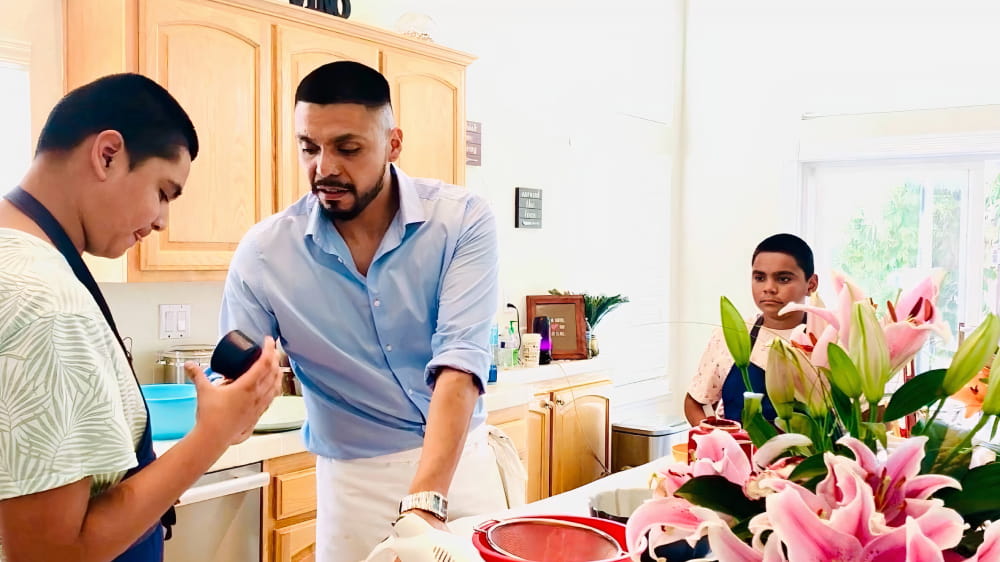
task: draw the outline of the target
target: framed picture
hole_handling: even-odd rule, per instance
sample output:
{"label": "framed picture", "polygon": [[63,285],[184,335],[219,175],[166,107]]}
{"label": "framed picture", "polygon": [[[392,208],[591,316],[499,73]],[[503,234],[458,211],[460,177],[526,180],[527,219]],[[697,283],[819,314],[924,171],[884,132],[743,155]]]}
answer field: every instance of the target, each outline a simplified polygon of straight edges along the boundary
{"label": "framed picture", "polygon": [[584,299],[582,295],[528,295],[526,299],[526,312],[527,322],[526,327],[530,330],[534,323],[534,317],[548,316],[550,325],[551,355],[552,359],[586,359],[587,355]]}

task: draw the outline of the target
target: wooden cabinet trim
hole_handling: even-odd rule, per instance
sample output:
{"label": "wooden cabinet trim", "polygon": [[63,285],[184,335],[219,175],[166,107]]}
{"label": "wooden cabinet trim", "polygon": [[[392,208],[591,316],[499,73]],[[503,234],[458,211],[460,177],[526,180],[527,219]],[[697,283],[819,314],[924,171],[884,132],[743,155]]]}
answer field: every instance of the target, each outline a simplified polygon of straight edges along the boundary
{"label": "wooden cabinet trim", "polygon": [[295,6],[270,2],[263,0],[210,0],[214,3],[237,7],[271,17],[290,22],[315,26],[325,30],[356,37],[424,56],[465,65],[470,64],[477,59],[474,55],[434,43],[429,43],[415,40],[394,32],[366,24]]}
{"label": "wooden cabinet trim", "polygon": [[274,476],[275,481],[274,490],[275,497],[274,504],[274,519],[284,519],[296,515],[312,512],[316,510],[316,468],[308,468],[298,471]]}

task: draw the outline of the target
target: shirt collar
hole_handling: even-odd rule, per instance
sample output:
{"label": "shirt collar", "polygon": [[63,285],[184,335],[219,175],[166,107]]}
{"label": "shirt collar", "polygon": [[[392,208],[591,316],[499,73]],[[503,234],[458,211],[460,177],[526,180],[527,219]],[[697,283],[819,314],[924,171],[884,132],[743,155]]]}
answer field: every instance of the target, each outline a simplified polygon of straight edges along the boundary
{"label": "shirt collar", "polygon": [[400,170],[394,164],[390,164],[392,172],[396,178],[399,188],[400,205],[399,214],[403,225],[418,224],[422,223],[426,221],[426,213],[421,199],[413,179]]}
{"label": "shirt collar", "polygon": [[[390,164],[390,177],[395,179],[399,192],[399,209],[389,228],[393,229],[393,224],[402,224],[403,228],[412,224],[421,224],[426,221],[426,213],[413,179],[397,168],[394,164]],[[342,238],[328,218],[323,215],[318,199],[314,195],[310,195],[312,203],[307,226],[304,235],[306,239],[311,239],[324,251],[331,254],[340,255],[347,250]]]}

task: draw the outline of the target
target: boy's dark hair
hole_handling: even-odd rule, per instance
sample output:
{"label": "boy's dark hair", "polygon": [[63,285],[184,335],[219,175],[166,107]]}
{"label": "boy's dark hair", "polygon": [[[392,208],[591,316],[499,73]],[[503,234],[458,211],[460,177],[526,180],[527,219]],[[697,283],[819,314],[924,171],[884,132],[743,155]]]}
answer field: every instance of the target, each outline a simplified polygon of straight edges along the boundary
{"label": "boy's dark hair", "polygon": [[182,147],[186,148],[192,160],[197,156],[199,145],[194,127],[188,115],[172,95],[156,82],[140,74],[126,73],[106,76],[75,89],[64,96],[51,111],[38,139],[36,155],[48,152],[60,152],[72,150],[88,137],[106,130],[115,130],[123,136],[131,170],[152,156],[174,161]]}
{"label": "boy's dark hair", "polygon": [[781,233],[769,237],[762,241],[756,248],[753,254],[751,264],[755,260],[758,255],[763,252],[774,252],[786,254],[794,258],[797,264],[804,272],[806,279],[810,278],[814,273],[814,260],[812,250],[806,242],[797,236],[786,233]]}
{"label": "boy's dark hair", "polygon": [[341,103],[361,104],[371,109],[382,107],[390,103],[390,92],[388,82],[378,71],[366,65],[351,61],[336,61],[319,67],[311,72],[301,81],[296,90],[295,101],[323,105]]}

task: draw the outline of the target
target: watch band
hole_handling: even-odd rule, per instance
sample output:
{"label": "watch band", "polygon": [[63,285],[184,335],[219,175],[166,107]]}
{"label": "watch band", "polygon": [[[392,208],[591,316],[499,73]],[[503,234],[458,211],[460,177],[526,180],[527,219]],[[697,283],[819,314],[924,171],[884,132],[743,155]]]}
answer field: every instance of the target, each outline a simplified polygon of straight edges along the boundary
{"label": "watch band", "polygon": [[447,521],[448,500],[444,495],[434,491],[424,491],[408,495],[401,499],[399,510],[400,514],[415,509],[427,512],[443,522]]}

